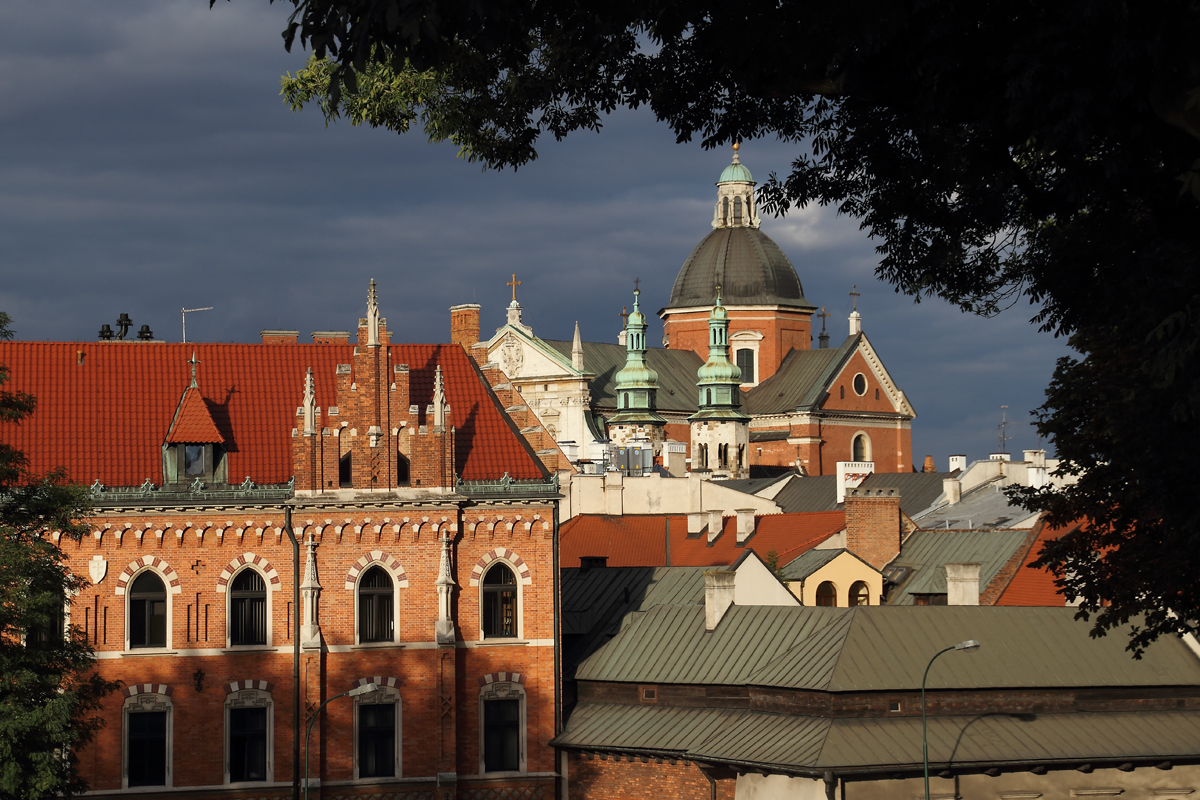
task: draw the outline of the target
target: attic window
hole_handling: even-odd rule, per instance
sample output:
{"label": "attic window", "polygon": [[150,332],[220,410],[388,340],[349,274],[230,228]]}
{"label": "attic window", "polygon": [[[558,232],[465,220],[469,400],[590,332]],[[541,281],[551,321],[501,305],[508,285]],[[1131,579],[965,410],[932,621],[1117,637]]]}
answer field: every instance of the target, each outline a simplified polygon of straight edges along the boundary
{"label": "attic window", "polygon": [[657,704],[657,685],[641,685],[639,688],[639,701],[644,704]]}
{"label": "attic window", "polygon": [[187,476],[205,476],[205,449],[204,445],[194,445],[190,444],[184,446],[184,471]]}
{"label": "attic window", "polygon": [[903,700],[890,700],[888,703],[888,710],[890,714],[903,713]]}
{"label": "attic window", "polygon": [[588,570],[593,569],[606,568],[607,564],[607,556],[580,556],[580,566],[581,570]]}

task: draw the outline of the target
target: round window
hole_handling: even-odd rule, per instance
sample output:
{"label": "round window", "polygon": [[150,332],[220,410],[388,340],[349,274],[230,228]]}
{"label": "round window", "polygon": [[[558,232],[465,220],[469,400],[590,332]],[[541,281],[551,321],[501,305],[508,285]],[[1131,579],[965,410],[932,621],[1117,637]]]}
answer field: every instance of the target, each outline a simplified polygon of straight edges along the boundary
{"label": "round window", "polygon": [[866,395],[867,387],[867,381],[865,377],[861,372],[855,375],[853,382],[853,387],[855,392],[860,396]]}

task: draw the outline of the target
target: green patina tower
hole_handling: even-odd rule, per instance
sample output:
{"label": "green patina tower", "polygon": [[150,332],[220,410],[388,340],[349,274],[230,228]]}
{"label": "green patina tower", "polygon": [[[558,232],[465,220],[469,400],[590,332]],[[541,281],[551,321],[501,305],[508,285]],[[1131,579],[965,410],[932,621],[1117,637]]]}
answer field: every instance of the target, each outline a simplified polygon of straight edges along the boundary
{"label": "green patina tower", "polygon": [[610,438],[615,443],[621,444],[636,439],[645,439],[657,443],[663,440],[665,419],[656,412],[656,400],[658,373],[647,365],[646,327],[646,316],[640,311],[639,302],[640,291],[635,288],[633,309],[628,318],[626,328],[626,364],[616,375],[617,413],[608,420]]}
{"label": "green patina tower", "polygon": [[691,424],[692,468],[713,470],[714,476],[740,478],[748,476],[748,426],[750,417],[741,410],[741,370],[729,360],[729,316],[721,301],[720,286],[716,287],[716,303],[709,317],[709,360],[697,371],[698,412],[688,418]]}

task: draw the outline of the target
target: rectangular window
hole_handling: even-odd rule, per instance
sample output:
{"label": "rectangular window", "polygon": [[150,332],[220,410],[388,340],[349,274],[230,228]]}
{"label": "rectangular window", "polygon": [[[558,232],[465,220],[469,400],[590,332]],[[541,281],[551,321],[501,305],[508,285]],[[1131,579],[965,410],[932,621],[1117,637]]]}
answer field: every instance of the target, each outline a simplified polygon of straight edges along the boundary
{"label": "rectangular window", "polygon": [[485,770],[489,772],[500,771],[516,771],[520,769],[520,699],[499,699],[484,701],[484,754]]}
{"label": "rectangular window", "polygon": [[129,786],[161,786],[166,784],[166,763],[167,757],[166,738],[166,711],[128,713],[127,718],[127,761]]}
{"label": "rectangular window", "polygon": [[229,760],[230,782],[251,781],[265,781],[267,777],[267,708],[231,708],[229,712]]}
{"label": "rectangular window", "polygon": [[484,623],[485,635],[492,637],[513,637],[517,636],[516,623],[516,616],[517,598],[515,588],[505,588],[492,591],[490,587],[484,594]]}
{"label": "rectangular window", "polygon": [[185,474],[191,476],[203,476],[205,473],[205,449],[204,445],[185,445],[184,450],[184,458]]}
{"label": "rectangular window", "polygon": [[394,777],[396,772],[395,767],[395,724],[396,716],[394,703],[359,705],[358,731],[359,753],[359,777]]}
{"label": "rectangular window", "polygon": [[232,598],[230,615],[231,633],[231,644],[236,645],[266,645],[266,597],[236,597]]}
{"label": "rectangular window", "polygon": [[132,647],[165,647],[167,626],[166,613],[166,601],[155,599],[135,599],[130,601],[130,643]]}

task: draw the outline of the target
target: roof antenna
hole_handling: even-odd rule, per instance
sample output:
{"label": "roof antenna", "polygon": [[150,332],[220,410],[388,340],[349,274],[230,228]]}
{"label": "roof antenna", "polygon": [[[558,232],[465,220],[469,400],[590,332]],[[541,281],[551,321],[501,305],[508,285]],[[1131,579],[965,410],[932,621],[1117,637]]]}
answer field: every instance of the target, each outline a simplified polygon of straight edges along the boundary
{"label": "roof antenna", "polygon": [[183,308],[181,309],[182,323],[182,342],[187,343],[186,334],[186,315],[190,313],[209,310],[213,310],[213,307],[204,307],[202,308],[195,308],[191,309]]}

